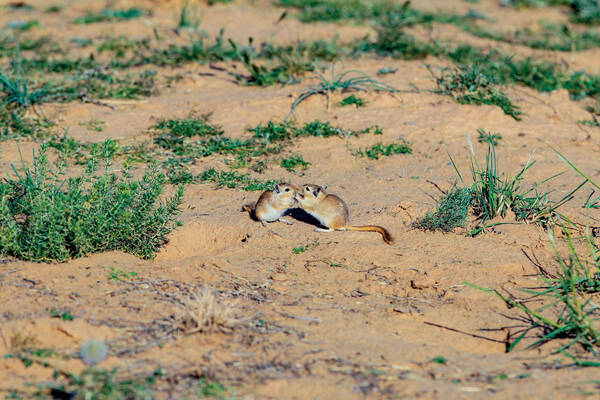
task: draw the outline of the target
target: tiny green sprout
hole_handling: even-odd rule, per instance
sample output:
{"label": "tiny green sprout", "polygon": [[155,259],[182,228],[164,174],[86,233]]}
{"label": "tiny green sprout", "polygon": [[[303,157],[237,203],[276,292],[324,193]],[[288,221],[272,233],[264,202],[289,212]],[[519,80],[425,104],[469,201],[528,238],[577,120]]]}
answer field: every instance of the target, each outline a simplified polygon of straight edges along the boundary
{"label": "tiny green sprout", "polygon": [[61,319],[65,321],[70,321],[74,320],[74,316],[70,313],[66,311],[62,311],[53,309],[49,311],[52,318],[57,318]]}
{"label": "tiny green sprout", "polygon": [[446,365],[448,360],[444,357],[443,356],[439,356],[434,358],[429,362],[431,362],[441,364],[442,364]]}
{"label": "tiny green sprout", "polygon": [[300,246],[293,248],[293,252],[294,254],[298,254],[302,253],[306,251],[308,247],[307,245],[303,245],[305,246]]}

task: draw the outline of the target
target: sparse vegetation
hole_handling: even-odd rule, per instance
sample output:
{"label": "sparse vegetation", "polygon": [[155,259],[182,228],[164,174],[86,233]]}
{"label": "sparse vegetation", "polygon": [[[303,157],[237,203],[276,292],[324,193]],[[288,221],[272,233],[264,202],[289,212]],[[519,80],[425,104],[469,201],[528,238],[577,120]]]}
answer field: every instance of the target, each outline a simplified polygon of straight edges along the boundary
{"label": "sparse vegetation", "polygon": [[319,80],[318,84],[309,87],[303,90],[294,101],[288,114],[288,118],[305,99],[317,94],[323,94],[327,96],[327,109],[330,109],[332,93],[339,91],[346,91],[350,90],[361,91],[367,91],[371,90],[392,93],[398,91],[390,86],[382,82],[377,81],[371,78],[365,73],[358,71],[346,71],[335,75],[332,65],[331,72],[331,79],[328,79],[323,75],[317,72],[314,77]]}
{"label": "sparse vegetation", "polygon": [[412,149],[409,143],[405,141],[401,141],[398,143],[393,143],[386,145],[379,143],[371,147],[364,150],[359,149],[356,153],[362,157],[366,156],[371,159],[379,159],[380,156],[390,156],[394,154],[412,154]]}
{"label": "sparse vegetation", "polygon": [[443,70],[440,76],[435,78],[438,88],[438,93],[453,97],[459,104],[494,105],[502,109],[506,115],[510,116],[520,121],[522,113],[518,106],[514,105],[508,97],[501,91],[497,87],[498,82],[493,75],[487,75],[476,65],[469,65],[467,66],[460,66],[453,70]]}
{"label": "sparse vegetation", "polygon": [[142,17],[149,14],[146,10],[135,7],[127,9],[118,9],[106,8],[98,12],[88,12],[85,16],[76,18],[74,23],[81,24],[86,24],[102,22],[110,22],[128,20]]}
{"label": "sparse vegetation", "polygon": [[296,172],[296,169],[300,168],[305,171],[311,163],[305,161],[301,155],[294,155],[289,157],[282,160],[281,166],[290,172]]}

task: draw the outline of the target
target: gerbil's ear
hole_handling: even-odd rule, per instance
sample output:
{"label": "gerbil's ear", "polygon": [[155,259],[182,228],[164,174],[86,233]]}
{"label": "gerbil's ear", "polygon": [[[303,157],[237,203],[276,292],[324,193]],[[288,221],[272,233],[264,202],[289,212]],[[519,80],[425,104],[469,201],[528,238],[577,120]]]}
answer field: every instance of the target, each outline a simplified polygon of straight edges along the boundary
{"label": "gerbil's ear", "polygon": [[277,184],[275,184],[274,187],[274,189],[276,193],[280,193],[280,186]]}
{"label": "gerbil's ear", "polygon": [[322,188],[323,186],[323,190],[327,190],[328,186],[329,185],[323,185]]}

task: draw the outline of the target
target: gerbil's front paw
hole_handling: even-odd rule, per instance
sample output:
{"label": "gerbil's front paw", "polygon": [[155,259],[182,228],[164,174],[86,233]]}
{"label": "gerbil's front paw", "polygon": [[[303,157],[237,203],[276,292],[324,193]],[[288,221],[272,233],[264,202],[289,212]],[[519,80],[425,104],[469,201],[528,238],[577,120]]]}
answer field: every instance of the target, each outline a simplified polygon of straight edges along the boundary
{"label": "gerbil's front paw", "polygon": [[294,222],[281,218],[277,219],[281,222],[282,222],[288,225],[292,225],[293,223]]}
{"label": "gerbil's front paw", "polygon": [[263,227],[267,227],[268,223],[266,221],[262,220],[260,222],[262,223]]}

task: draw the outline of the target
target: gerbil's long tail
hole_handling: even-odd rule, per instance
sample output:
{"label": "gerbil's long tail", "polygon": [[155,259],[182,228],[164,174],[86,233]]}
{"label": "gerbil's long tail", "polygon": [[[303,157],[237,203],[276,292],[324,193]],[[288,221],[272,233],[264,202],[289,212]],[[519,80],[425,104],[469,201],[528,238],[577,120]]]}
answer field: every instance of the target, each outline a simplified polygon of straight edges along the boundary
{"label": "gerbil's long tail", "polygon": [[347,226],[346,228],[347,230],[358,231],[368,231],[379,232],[382,236],[383,240],[388,244],[392,244],[393,240],[391,236],[388,231],[384,228],[380,226],[372,225],[367,225],[365,226]]}

